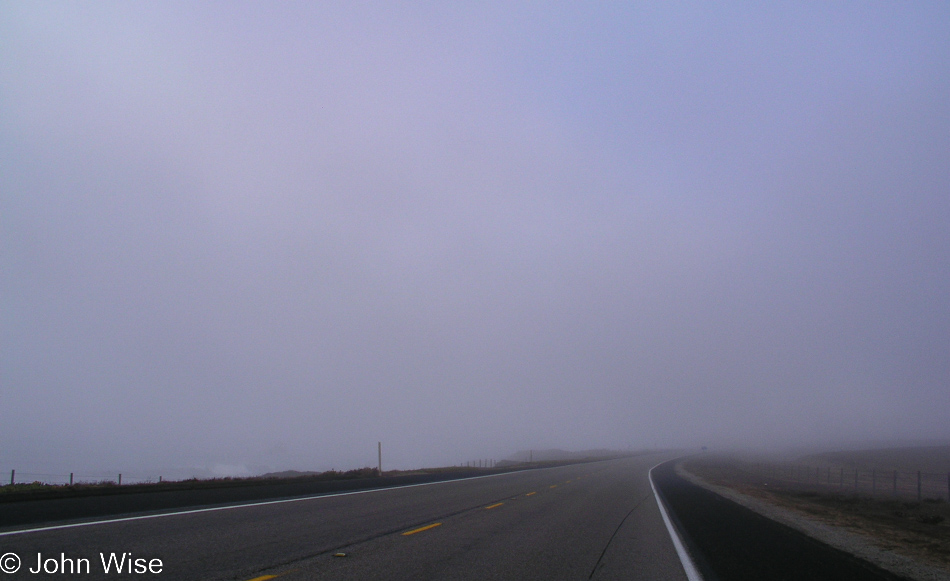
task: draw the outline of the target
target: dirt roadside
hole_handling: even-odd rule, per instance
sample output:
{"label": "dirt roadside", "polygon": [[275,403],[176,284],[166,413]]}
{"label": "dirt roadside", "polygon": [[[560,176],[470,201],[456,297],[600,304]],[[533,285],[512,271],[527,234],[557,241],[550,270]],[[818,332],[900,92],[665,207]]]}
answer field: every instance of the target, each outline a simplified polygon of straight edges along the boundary
{"label": "dirt roadside", "polygon": [[830,545],[853,554],[901,576],[922,581],[950,581],[950,504],[944,501],[914,502],[821,492],[798,484],[767,480],[745,469],[742,461],[726,456],[700,456],[687,459],[678,464],[677,471],[683,477],[772,519],[791,527]]}

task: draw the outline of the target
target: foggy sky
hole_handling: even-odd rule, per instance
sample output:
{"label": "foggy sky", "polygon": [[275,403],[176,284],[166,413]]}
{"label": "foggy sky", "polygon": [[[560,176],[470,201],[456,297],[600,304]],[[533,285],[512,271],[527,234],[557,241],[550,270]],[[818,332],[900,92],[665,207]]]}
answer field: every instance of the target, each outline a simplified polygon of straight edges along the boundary
{"label": "foggy sky", "polygon": [[946,2],[809,4],[471,3],[331,3],[4,2],[0,8],[0,470],[31,472],[135,471],[195,467],[221,474],[374,466],[377,440],[383,442],[386,468],[451,464],[533,448],[784,445],[950,438],[950,6]]}

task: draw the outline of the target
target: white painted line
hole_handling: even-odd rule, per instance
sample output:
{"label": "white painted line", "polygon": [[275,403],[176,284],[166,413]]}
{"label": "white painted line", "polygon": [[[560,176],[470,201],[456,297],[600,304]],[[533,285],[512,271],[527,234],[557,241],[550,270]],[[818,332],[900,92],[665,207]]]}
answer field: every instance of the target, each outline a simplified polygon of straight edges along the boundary
{"label": "white painted line", "polygon": [[[284,499],[223,506],[154,514],[90,521],[0,532],[0,537],[44,531],[57,530],[104,524],[160,518],[182,515],[229,510],[250,507],[296,502],[376,492],[382,492],[399,489],[457,482],[523,473],[528,470],[518,470],[508,472],[456,479],[406,485],[376,488],[338,493],[322,494]],[[531,469],[536,471],[551,470],[561,466],[554,466],[545,468]]]}
{"label": "white painted line", "polygon": [[696,568],[679,535],[675,529],[668,515],[666,508],[659,495],[653,481],[652,474],[652,470],[664,462],[661,462],[650,469],[648,476],[656,501],[675,548],[682,564],[688,580],[691,581],[703,581],[702,577]]}
{"label": "white painted line", "polygon": [[[525,472],[520,470],[509,472],[456,479],[405,485],[361,490],[337,493],[314,495],[310,496],[223,506],[154,514],[99,520],[1,532],[0,537],[37,532],[82,527],[103,524],[134,521],[200,513],[221,511],[252,507],[305,501],[376,492],[382,492],[399,489],[457,482],[516,474]],[[546,470],[551,468],[542,468]]]}

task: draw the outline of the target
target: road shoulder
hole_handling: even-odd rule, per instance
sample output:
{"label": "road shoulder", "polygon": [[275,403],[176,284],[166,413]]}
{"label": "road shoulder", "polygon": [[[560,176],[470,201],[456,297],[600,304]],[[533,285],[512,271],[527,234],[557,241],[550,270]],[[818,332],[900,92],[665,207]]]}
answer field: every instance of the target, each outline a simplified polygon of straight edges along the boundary
{"label": "road shoulder", "polygon": [[675,470],[678,475],[696,485],[704,488],[751,510],[765,517],[785,525],[839,550],[846,552],[902,577],[923,581],[950,581],[950,572],[932,566],[915,559],[884,549],[876,545],[873,540],[863,535],[813,519],[807,515],[748,495],[728,487],[712,483],[688,471],[682,461],[677,463]]}

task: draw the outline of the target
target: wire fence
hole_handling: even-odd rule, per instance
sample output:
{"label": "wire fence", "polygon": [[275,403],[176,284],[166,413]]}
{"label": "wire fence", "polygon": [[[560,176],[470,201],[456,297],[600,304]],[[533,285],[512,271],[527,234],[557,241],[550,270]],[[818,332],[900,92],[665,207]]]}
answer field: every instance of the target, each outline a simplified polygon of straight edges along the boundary
{"label": "wire fence", "polygon": [[98,484],[107,484],[122,485],[152,483],[166,481],[160,476],[131,476],[118,473],[110,475],[103,474],[93,475],[85,475],[73,473],[65,474],[56,474],[25,472],[19,472],[14,469],[10,471],[9,478],[1,485],[30,484],[59,485]]}
{"label": "wire fence", "polygon": [[871,496],[921,500],[930,499],[950,500],[950,472],[946,473],[834,466],[819,466],[803,464],[753,463],[745,468],[764,480],[771,480],[777,483],[794,483],[825,491]]}
{"label": "wire fence", "polygon": [[478,459],[480,460],[468,461],[459,465],[460,467],[481,468],[491,468],[495,467],[495,461],[492,459]]}

